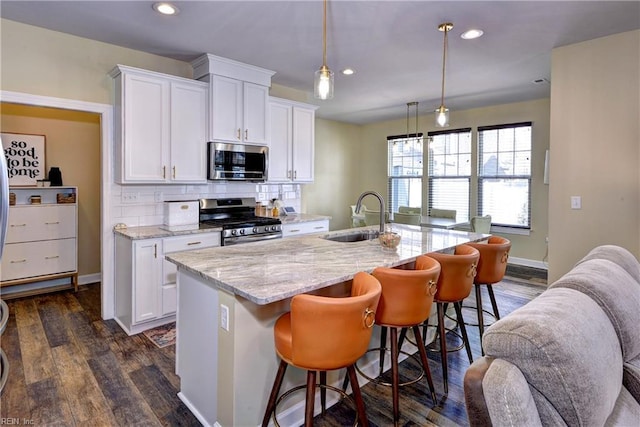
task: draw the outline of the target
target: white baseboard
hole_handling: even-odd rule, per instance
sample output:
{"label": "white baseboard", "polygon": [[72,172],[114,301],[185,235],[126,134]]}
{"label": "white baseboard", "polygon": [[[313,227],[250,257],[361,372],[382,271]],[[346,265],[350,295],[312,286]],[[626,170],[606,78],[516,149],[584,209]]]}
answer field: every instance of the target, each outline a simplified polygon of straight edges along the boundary
{"label": "white baseboard", "polygon": [[81,285],[91,284],[94,283],[101,282],[102,278],[101,277],[101,273],[93,273],[95,274],[91,274],[83,275],[78,277],[78,284]]}
{"label": "white baseboard", "polygon": [[547,264],[542,261],[528,259],[509,256],[508,264],[512,264],[536,268],[545,270],[549,270]]}

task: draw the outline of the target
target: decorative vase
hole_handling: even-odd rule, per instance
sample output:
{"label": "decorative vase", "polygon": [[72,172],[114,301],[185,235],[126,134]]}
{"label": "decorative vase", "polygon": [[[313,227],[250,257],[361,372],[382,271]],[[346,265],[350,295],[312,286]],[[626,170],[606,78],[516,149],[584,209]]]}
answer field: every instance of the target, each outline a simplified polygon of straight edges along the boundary
{"label": "decorative vase", "polygon": [[60,169],[57,167],[51,167],[49,173],[49,181],[51,182],[51,186],[62,186],[63,184],[62,179],[62,175]]}

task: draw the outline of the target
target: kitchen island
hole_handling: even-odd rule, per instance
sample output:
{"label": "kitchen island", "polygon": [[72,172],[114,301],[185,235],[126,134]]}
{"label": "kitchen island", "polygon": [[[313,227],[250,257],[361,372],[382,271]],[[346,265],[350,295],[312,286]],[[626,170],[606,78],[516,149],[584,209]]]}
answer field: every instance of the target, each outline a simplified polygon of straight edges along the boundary
{"label": "kitchen island", "polygon": [[[171,254],[166,258],[178,266],[178,293],[176,371],[181,378],[180,398],[204,425],[237,426],[256,426],[260,424],[278,364],[274,349],[272,328],[277,317],[288,310],[291,297],[304,292],[330,296],[344,296],[349,295],[351,280],[358,271],[370,272],[378,266],[394,267],[412,263],[417,256],[434,251],[450,251],[458,244],[485,239],[486,235],[456,231],[395,225],[393,229],[403,237],[396,251],[383,251],[377,240],[344,243],[328,240],[323,237],[352,233],[359,230],[373,230],[378,227],[369,227],[233,246],[205,249]],[[279,407],[281,425],[299,425],[303,418],[304,396],[294,395]],[[281,390],[305,383],[304,371],[289,369]],[[328,374],[328,383],[339,385],[343,372],[336,371]],[[363,360],[363,365],[373,365],[373,360]]]}

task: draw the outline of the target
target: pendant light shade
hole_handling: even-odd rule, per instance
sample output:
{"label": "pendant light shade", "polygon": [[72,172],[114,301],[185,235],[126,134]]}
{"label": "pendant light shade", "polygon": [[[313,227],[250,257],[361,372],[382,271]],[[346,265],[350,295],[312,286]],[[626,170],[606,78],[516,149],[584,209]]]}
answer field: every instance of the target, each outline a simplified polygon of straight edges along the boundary
{"label": "pendant light shade", "polygon": [[442,74],[441,99],[441,103],[439,108],[435,111],[436,117],[436,127],[445,127],[449,126],[449,109],[445,107],[444,103],[445,83],[445,74],[446,58],[448,46],[447,45],[448,40],[447,33],[453,29],[453,23],[443,23],[439,25],[438,30],[444,33],[443,51]]}
{"label": "pendant light shade", "polygon": [[324,100],[333,98],[334,88],[334,73],[330,70],[326,64],[326,26],[327,4],[327,0],[324,0],[323,15],[323,63],[319,70],[315,71],[314,86],[314,96],[319,99]]}

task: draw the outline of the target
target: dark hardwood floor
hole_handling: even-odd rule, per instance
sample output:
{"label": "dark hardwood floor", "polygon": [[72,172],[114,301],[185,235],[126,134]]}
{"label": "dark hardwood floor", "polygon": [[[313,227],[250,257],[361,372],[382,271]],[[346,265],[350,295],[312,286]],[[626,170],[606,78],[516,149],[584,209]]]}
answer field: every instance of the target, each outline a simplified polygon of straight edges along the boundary
{"label": "dark hardwood floor", "polygon": [[[104,321],[100,319],[100,285],[80,286],[79,292],[66,291],[8,301],[10,314],[8,326],[1,338],[1,345],[8,357],[10,369],[8,381],[0,398],[0,416],[2,420],[18,419],[21,424],[70,426],[196,426],[201,425],[178,398],[179,379],[174,373],[175,345],[159,349],[143,335],[127,336],[114,320]],[[439,353],[429,351],[429,361],[439,401],[435,407],[426,391],[426,379],[401,389],[401,426],[468,426],[462,387],[463,375],[469,364],[464,351],[449,354],[449,395],[444,397]],[[540,294],[545,289],[546,279],[519,270],[518,275],[528,280],[511,277],[494,287],[502,316],[507,314]],[[370,382],[362,388],[371,426],[391,426],[391,389]],[[316,426],[352,425],[354,412],[345,401],[329,409],[325,415],[316,417]],[[468,329],[475,358],[481,356],[477,328],[469,325]],[[401,363],[401,375],[411,376],[419,367],[412,357]],[[472,297],[465,305],[474,305]]]}

